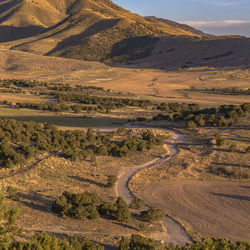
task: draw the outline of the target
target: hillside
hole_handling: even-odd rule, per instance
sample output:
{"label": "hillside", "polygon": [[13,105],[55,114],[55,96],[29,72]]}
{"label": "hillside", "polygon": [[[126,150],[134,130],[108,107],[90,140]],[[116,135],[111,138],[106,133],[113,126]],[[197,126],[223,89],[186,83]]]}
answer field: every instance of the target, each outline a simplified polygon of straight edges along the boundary
{"label": "hillside", "polygon": [[[148,21],[143,17],[132,13],[116,5],[111,0],[72,0],[68,1],[56,0],[47,0],[37,1],[24,0],[16,1],[6,0],[0,4],[0,28],[4,35],[0,42],[10,42],[5,45],[10,48],[39,54],[89,60],[104,60],[121,61],[139,58],[149,55],[159,36],[173,35],[190,36],[198,36],[184,29],[157,21],[153,23]],[[120,50],[125,47],[125,51]]]}
{"label": "hillside", "polygon": [[250,44],[250,38],[234,37],[228,37],[205,37],[201,39],[180,38],[176,37],[167,38],[165,37],[160,40],[154,48],[150,56],[146,58],[131,62],[136,65],[138,64],[143,67],[149,67],[165,69],[185,69],[197,67],[210,67],[221,68],[230,67],[248,68],[250,65],[250,54],[248,53]]}
{"label": "hillside", "polygon": [[172,21],[167,19],[154,17],[155,16],[149,16],[144,18],[146,19],[146,20],[153,23],[155,22],[159,22],[160,21],[164,23],[165,24],[169,25],[173,27],[179,28],[188,31],[186,32],[190,32],[199,36],[212,36],[210,35],[205,33],[192,27],[188,25]]}
{"label": "hillside", "polygon": [[250,39],[239,37],[217,37],[205,34],[191,27],[168,20],[154,17],[142,17],[120,7],[109,0],[20,0],[16,1],[5,0],[0,2],[0,31],[2,35],[0,39],[0,48],[16,50],[35,54],[93,61],[101,61],[107,63],[121,63],[132,64],[136,66],[153,67],[171,69],[176,69],[201,66],[223,67],[250,66],[250,55],[247,51],[250,45]]}

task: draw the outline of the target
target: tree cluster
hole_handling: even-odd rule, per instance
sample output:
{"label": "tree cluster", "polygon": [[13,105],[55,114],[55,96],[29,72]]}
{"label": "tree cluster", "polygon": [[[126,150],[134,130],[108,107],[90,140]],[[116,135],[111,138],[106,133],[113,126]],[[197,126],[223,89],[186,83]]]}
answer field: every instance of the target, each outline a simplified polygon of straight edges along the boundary
{"label": "tree cluster", "polygon": [[122,250],[131,250],[136,249],[141,250],[145,249],[152,250],[158,250],[162,249],[169,250],[193,250],[216,249],[222,249],[243,250],[248,250],[250,247],[250,242],[248,241],[240,241],[232,242],[226,239],[204,238],[200,241],[189,243],[184,246],[180,246],[175,244],[170,243],[162,245],[160,242],[153,239],[144,237],[136,234],[131,236],[131,238],[129,238],[123,237],[120,242],[119,245],[119,249]]}
{"label": "tree cluster", "polygon": [[55,98],[60,102],[76,102],[84,104],[88,104],[101,105],[110,106],[110,108],[115,107],[117,108],[127,106],[143,107],[152,106],[155,104],[152,101],[148,100],[143,100],[123,98],[109,97],[104,97],[91,95],[71,94],[59,93],[55,93]]}
{"label": "tree cluster", "polygon": [[169,115],[165,114],[159,114],[153,117],[153,120],[184,121],[186,121],[186,128],[191,129],[198,127],[221,127],[230,126],[234,124],[238,124],[241,118],[249,116],[250,108],[250,104],[246,103],[241,105],[223,105],[217,108],[210,108],[200,109],[197,104],[177,104],[171,103],[173,104],[162,103],[157,109],[169,112]]}
{"label": "tree cluster", "polygon": [[204,127],[204,126],[211,127],[223,127],[230,126],[234,124],[238,124],[240,120],[243,117],[247,117],[249,114],[250,110],[250,106],[249,102],[241,105],[223,105],[218,108],[203,109],[193,113],[194,114],[189,114],[185,117],[183,118],[187,120],[187,128]]}
{"label": "tree cluster", "polygon": [[14,250],[35,249],[71,250],[94,249],[99,250],[103,250],[105,248],[91,241],[85,237],[78,237],[76,236],[62,239],[52,234],[43,232],[44,233],[38,233],[34,236],[24,241],[23,240],[19,241],[16,240],[16,236],[22,235],[22,228],[17,227],[16,223],[19,212],[16,207],[10,208],[5,204],[5,200],[4,195],[0,193],[0,246],[0,250],[9,250],[16,249]]}
{"label": "tree cluster", "polygon": [[90,129],[86,132],[80,130],[70,131],[59,131],[54,125],[37,123],[35,122],[24,122],[11,119],[0,119],[0,149],[1,165],[4,167],[10,167],[15,164],[23,163],[27,159],[31,158],[41,151],[52,152],[62,152],[65,157],[74,160],[87,158],[96,155],[107,155],[119,157],[123,157],[135,152],[139,152],[148,149],[152,148],[153,145],[162,145],[164,138],[160,136],[155,136],[149,132],[142,137],[144,138],[134,137],[126,138],[119,142],[109,142],[113,137],[122,133],[122,129],[104,134],[99,134]]}
{"label": "tree cluster", "polygon": [[86,219],[97,219],[101,216],[107,217],[121,222],[128,221],[130,220],[130,212],[126,203],[120,196],[115,203],[107,202],[103,202],[101,198],[95,193],[90,193],[88,192],[77,194],[65,192],[60,197],[56,199],[51,209],[56,213],[57,213],[64,218],[68,217],[81,220]]}
{"label": "tree cluster", "polygon": [[250,95],[250,88],[246,89],[240,89],[236,87],[228,88],[212,88],[198,89],[193,87],[193,88],[190,89],[193,91],[206,92],[215,94],[234,95]]}
{"label": "tree cluster", "polygon": [[58,103],[49,102],[43,103],[30,103],[27,102],[23,103],[16,103],[15,108],[22,108],[39,110],[55,112],[72,112],[79,113],[82,111],[92,112],[101,111],[109,111],[112,109],[119,108],[117,107],[112,105],[108,106],[100,105],[90,105],[72,104],[70,105],[62,102]]}
{"label": "tree cluster", "polygon": [[141,212],[141,218],[149,222],[157,221],[162,220],[165,215],[165,211],[154,207],[150,207],[149,209]]}
{"label": "tree cluster", "polygon": [[38,249],[45,250],[49,249],[58,250],[89,250],[93,249],[98,250],[104,250],[104,247],[96,243],[91,241],[86,237],[78,237],[76,236],[62,239],[53,234],[44,232],[42,233],[38,233],[24,242],[18,241],[14,241],[6,248],[2,248],[6,250],[16,249],[14,250],[34,249]]}

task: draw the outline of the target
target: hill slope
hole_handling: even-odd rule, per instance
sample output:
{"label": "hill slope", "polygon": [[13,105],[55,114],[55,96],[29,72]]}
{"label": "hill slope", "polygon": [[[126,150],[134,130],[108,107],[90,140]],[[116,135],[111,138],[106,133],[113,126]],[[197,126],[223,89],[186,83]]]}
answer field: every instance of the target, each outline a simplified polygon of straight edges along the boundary
{"label": "hill slope", "polygon": [[150,67],[171,68],[177,68],[201,66],[214,66],[218,67],[250,65],[250,56],[249,52],[250,39],[235,37],[219,37],[209,36],[191,27],[167,20],[153,17],[142,17],[118,6],[109,0],[2,0],[0,4],[0,47],[7,49],[13,49],[36,54],[94,61],[135,63]]}
{"label": "hill slope", "polygon": [[[139,58],[149,55],[154,45],[159,39],[155,37],[170,35],[185,36],[196,36],[198,35],[184,29],[157,21],[152,23],[148,21],[143,17],[132,13],[118,6],[109,0],[28,0],[21,0],[17,1],[9,0],[5,0],[0,6],[0,29],[5,30],[5,36],[1,41],[10,41],[22,38],[29,37],[27,38],[6,44],[11,48],[34,53],[59,56],[79,59],[96,60],[103,60],[112,59],[112,61],[120,61]],[[120,48],[126,48],[122,53]]]}
{"label": "hill slope", "polygon": [[153,16],[152,16],[145,17],[146,20],[150,22],[156,22],[160,21],[173,27],[180,28],[187,31],[197,35],[200,36],[212,36],[210,35],[209,35],[188,25],[172,21],[167,19],[161,18],[157,18]]}

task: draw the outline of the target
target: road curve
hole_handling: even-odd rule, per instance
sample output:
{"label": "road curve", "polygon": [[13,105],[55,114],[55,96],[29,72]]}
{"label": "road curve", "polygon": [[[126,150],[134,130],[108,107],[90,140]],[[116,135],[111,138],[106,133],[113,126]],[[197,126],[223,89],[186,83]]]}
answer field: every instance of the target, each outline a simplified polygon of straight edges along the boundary
{"label": "road curve", "polygon": [[[158,158],[146,163],[126,169],[121,172],[118,177],[118,181],[116,185],[116,192],[117,196],[121,196],[129,204],[135,197],[129,188],[129,182],[134,175],[138,172],[143,169],[150,168],[156,165],[167,161],[178,154],[177,144],[183,141],[183,135],[180,133],[172,130],[156,128],[157,129],[163,130],[171,134],[171,139],[167,140],[164,144],[167,146],[168,152],[165,156]],[[187,234],[183,226],[173,219],[165,215],[163,222],[163,224],[166,230],[166,233],[160,237],[155,239],[183,245],[187,243],[192,241],[191,237]],[[125,127],[134,128],[142,128],[149,129],[149,127],[141,127],[128,125]]]}

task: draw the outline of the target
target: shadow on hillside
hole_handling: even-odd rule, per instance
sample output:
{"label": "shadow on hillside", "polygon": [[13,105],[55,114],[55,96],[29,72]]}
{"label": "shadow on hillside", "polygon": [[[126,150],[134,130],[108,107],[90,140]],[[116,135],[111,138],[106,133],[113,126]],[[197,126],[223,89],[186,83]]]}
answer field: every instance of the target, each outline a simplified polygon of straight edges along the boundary
{"label": "shadow on hillside", "polygon": [[246,168],[250,169],[250,165],[242,164],[238,164],[228,163],[224,163],[212,162],[213,165],[220,166],[236,167],[238,167]]}
{"label": "shadow on hillside", "polygon": [[77,176],[68,176],[68,177],[76,180],[82,182],[90,184],[96,185],[103,188],[104,187],[105,187],[107,186],[102,183],[89,179]]}
{"label": "shadow on hillside", "polygon": [[213,193],[213,195],[222,197],[229,198],[233,199],[238,200],[250,201],[250,197],[249,196],[235,195],[226,194],[211,192],[212,195]]}
{"label": "shadow on hillside", "polygon": [[94,35],[102,31],[107,29],[111,29],[113,27],[118,23],[119,19],[106,19],[99,22],[98,22],[91,26],[82,33],[72,36],[67,38],[61,42],[59,42],[55,48],[46,54],[48,56],[52,54],[57,51],[61,50],[62,49],[66,49],[75,45],[77,45],[81,43],[86,38]]}
{"label": "shadow on hillside", "polygon": [[40,26],[29,26],[23,27],[5,26],[0,26],[0,35],[1,33],[0,39],[0,43],[13,41],[15,40],[27,38],[38,34],[40,32],[44,30],[44,28]]}
{"label": "shadow on hillside", "polygon": [[[228,150],[230,149],[218,148],[211,148],[211,151],[223,152],[227,152],[228,153],[233,151]],[[236,150],[232,152],[237,153],[246,154],[244,152],[239,150]]]}
{"label": "shadow on hillside", "polygon": [[[14,0],[4,3],[2,3],[0,11],[0,14],[6,11],[7,11],[18,4],[19,3],[23,1],[21,0]],[[1,18],[0,21],[1,22],[2,22],[10,16],[10,15],[11,14],[7,15]],[[11,12],[14,13],[14,12],[15,11]]]}
{"label": "shadow on hillside", "polygon": [[38,193],[32,192],[34,193],[30,194],[19,192],[18,195],[20,197],[20,201],[19,202],[30,208],[41,211],[45,212],[49,212],[53,199],[53,197],[49,196],[45,196]]}
{"label": "shadow on hillside", "polygon": [[[39,38],[34,40],[22,43],[15,46],[11,47],[11,49],[16,49],[22,46],[24,46],[38,41],[52,37],[55,35],[56,35],[71,28],[74,25],[70,24],[69,25],[61,30],[46,36],[42,37]],[[35,34],[35,35],[42,34],[46,34],[46,32],[50,31],[56,28],[65,23],[69,20],[71,16],[69,16],[67,17],[58,23],[53,26],[48,28],[44,28]]]}
{"label": "shadow on hillside", "polygon": [[123,223],[119,222],[114,221],[116,222],[113,222],[113,223],[121,226],[126,228],[134,230],[139,231],[136,227]]}
{"label": "shadow on hillside", "polygon": [[250,189],[250,186],[240,186],[241,188]]}
{"label": "shadow on hillside", "polygon": [[87,128],[91,127],[100,128],[104,128],[108,127],[117,128],[122,127],[125,122],[125,120],[124,119],[114,118],[108,118],[85,119],[79,116],[56,116],[45,116],[33,115],[27,116],[23,115],[25,116],[0,116],[0,119],[3,118],[13,119],[21,121],[32,121],[40,123],[47,123],[52,124],[59,127],[63,127],[82,128]]}
{"label": "shadow on hillside", "polygon": [[[214,70],[213,68],[230,68],[234,67],[249,68],[250,62],[250,56],[246,52],[250,45],[250,39],[241,37],[224,37],[198,38],[183,36],[173,36],[169,35],[161,38],[160,41],[149,50],[145,50],[148,45],[144,47],[144,55],[145,56],[136,58],[136,56],[143,52],[143,48],[141,48],[133,42],[140,37],[130,38],[130,45],[126,39],[113,46],[113,54],[116,50],[119,57],[125,56],[123,52],[126,48],[128,52],[131,47],[138,46],[138,50],[135,50],[135,58],[131,60],[129,59],[124,63],[116,63],[106,62],[107,65],[120,68],[135,68],[133,69],[142,68],[151,68],[160,69],[166,71],[185,71],[190,68],[205,67],[210,67]],[[197,69],[204,72],[204,69],[199,69]],[[240,48],[240,50],[235,50],[235,48]]]}
{"label": "shadow on hillside", "polygon": [[[0,27],[0,43],[5,42],[13,41],[14,40],[27,38],[31,36],[36,35],[43,30],[44,30],[44,27],[40,26],[32,25],[24,27],[18,27],[3,25],[1,26]],[[0,14],[11,9],[13,9],[5,15],[0,18],[0,23],[6,21],[13,16],[18,9],[16,8],[12,8],[14,7],[21,2],[23,1],[21,0],[12,0],[1,5]]]}

